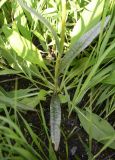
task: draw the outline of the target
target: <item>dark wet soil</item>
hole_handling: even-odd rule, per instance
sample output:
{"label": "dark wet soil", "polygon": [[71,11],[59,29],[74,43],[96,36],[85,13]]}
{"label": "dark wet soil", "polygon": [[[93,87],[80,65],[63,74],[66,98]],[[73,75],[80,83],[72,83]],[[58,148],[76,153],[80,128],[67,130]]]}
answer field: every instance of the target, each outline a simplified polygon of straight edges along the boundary
{"label": "dark wet soil", "polygon": [[[62,110],[62,114],[61,131],[61,137],[60,146],[58,152],[56,153],[57,157],[58,160],[88,160],[87,149],[86,149],[88,146],[88,136],[80,124],[79,120],[76,113],[72,113],[70,117],[68,119],[68,108],[66,104],[65,104],[61,106]],[[22,113],[23,116],[32,127],[35,133],[39,135],[39,136],[46,144],[48,147],[48,143],[46,135],[44,132],[43,128],[41,125],[42,121],[41,123],[40,110],[38,105],[37,110],[37,112],[31,112],[29,111],[25,113]],[[15,82],[17,78],[18,80],[18,89],[27,88],[30,84],[30,82],[28,80],[20,78],[16,76],[10,76],[12,75],[8,76],[0,76],[0,86],[4,88],[4,90],[9,91],[14,90],[15,86]],[[111,149],[107,148],[106,150],[102,152],[96,160],[115,160],[115,151]],[[47,97],[46,101],[42,103],[45,118],[48,128],[50,128],[49,119],[50,118],[49,111],[50,97]],[[101,149],[102,145],[99,143],[93,140],[93,147],[92,154],[94,155]],[[22,129],[23,132],[28,140],[29,143],[31,143],[31,140],[26,132]],[[113,119],[114,116],[111,117],[113,118],[109,121],[113,124],[114,118]],[[68,154],[67,156],[66,149],[66,144],[68,148],[67,150]]]}
{"label": "dark wet soil", "polygon": [[[57,153],[56,153],[58,160],[88,160],[87,150],[86,150],[85,146],[86,144],[88,148],[88,136],[85,132],[80,123],[77,117],[76,113],[72,113],[70,117],[68,119],[68,114],[67,107],[62,107],[62,120],[61,129],[63,133],[61,133],[61,139],[59,149]],[[35,134],[39,133],[39,135],[42,139],[42,140],[46,141],[47,146],[48,145],[47,140],[47,138],[43,132],[42,128],[40,125],[40,120],[38,114],[34,112],[29,112],[25,114],[26,120],[32,125],[34,130],[37,133]],[[99,155],[100,156],[95,159],[97,160],[115,160],[115,154],[114,150],[108,148]],[[94,140],[93,139],[92,150],[92,154],[94,155],[102,148],[102,144],[99,143]],[[45,119],[47,123],[47,126],[50,127],[49,122],[49,110],[48,105],[50,104],[46,104],[44,111]],[[66,143],[68,147],[68,156],[67,158],[66,149]]]}

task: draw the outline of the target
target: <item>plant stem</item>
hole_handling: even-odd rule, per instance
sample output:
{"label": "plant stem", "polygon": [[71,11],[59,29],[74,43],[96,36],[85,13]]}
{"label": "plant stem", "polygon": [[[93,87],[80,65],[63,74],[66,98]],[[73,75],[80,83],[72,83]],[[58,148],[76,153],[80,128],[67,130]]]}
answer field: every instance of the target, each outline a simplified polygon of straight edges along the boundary
{"label": "plant stem", "polygon": [[63,52],[64,46],[65,34],[66,20],[66,0],[63,0],[61,1],[62,5],[62,14],[61,25],[62,31],[61,29],[61,34],[60,49],[60,53],[58,53],[58,54],[55,67],[55,81],[54,79],[55,83],[54,81],[55,85],[55,89],[54,89],[56,93],[58,90],[58,81],[59,73],[60,63]]}

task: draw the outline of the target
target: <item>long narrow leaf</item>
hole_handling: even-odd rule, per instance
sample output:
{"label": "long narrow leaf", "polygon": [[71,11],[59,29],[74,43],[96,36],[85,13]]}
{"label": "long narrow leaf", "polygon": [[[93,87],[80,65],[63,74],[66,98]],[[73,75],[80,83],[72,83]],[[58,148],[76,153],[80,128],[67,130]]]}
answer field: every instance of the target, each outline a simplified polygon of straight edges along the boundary
{"label": "long narrow leaf", "polygon": [[77,22],[72,31],[71,35],[72,39],[71,37],[71,42],[72,44],[76,43],[83,34],[87,32],[98,23],[101,18],[103,10],[105,0],[91,0],[90,4],[89,2],[88,4],[85,8],[81,14],[81,17]]}
{"label": "long narrow leaf", "polygon": [[[89,31],[82,36],[79,40],[80,41],[76,41],[76,43],[74,43],[74,44],[67,52],[63,58],[61,63],[61,67],[60,72],[63,72],[65,68],[66,67],[70,65],[74,58],[80,54],[80,52],[84,50],[97,36],[100,32],[101,24],[101,22],[98,23],[98,24]],[[109,15],[106,19],[104,26],[105,28],[108,23],[110,18],[110,17]]]}
{"label": "long narrow leaf", "polygon": [[54,143],[55,149],[57,151],[59,146],[60,138],[60,128],[61,118],[61,114],[60,101],[58,95],[53,95],[51,100],[50,109],[50,119],[51,131],[51,135],[52,143]]}

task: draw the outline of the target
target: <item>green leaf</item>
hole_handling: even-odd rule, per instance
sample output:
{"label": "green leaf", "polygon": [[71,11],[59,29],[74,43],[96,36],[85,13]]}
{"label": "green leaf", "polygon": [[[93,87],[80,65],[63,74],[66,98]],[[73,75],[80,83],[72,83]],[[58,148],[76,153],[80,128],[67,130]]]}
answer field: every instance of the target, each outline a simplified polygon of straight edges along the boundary
{"label": "green leaf", "polygon": [[[78,116],[82,125],[85,130],[89,135],[92,134],[92,138],[93,138],[99,142],[103,143],[104,144],[105,144],[111,139],[114,137],[115,137],[115,131],[114,129],[108,122],[97,115],[87,110],[85,111],[77,108],[76,110],[78,114]],[[115,140],[114,138],[114,142],[112,142],[109,146],[110,148],[115,149]]]}
{"label": "green leaf", "polygon": [[113,49],[108,55],[106,58],[106,59],[110,58],[114,58],[115,56],[115,49]]}
{"label": "green leaf", "polygon": [[[14,90],[7,92],[7,94],[6,95],[11,98],[15,97],[15,94],[17,99],[21,99],[27,97],[29,97],[30,93],[32,97],[33,96],[37,95],[36,94],[31,94],[31,92],[34,92],[35,93],[36,89],[34,88],[28,88],[24,89]],[[2,90],[3,90],[3,89],[2,88]],[[38,94],[38,93],[37,92],[37,94]]]}
{"label": "green leaf", "polygon": [[93,87],[94,86],[99,83],[105,83],[103,82],[107,83],[108,82],[109,84],[113,83],[111,84],[115,84],[114,80],[115,80],[114,74],[112,78],[112,74],[114,71],[112,70],[115,70],[115,63],[111,63],[113,64],[109,65],[103,69],[100,69],[97,73],[92,79],[89,83],[89,88]]}
{"label": "green leaf", "polygon": [[0,9],[2,7],[7,0],[1,0],[0,3]]}
{"label": "green leaf", "polygon": [[[0,121],[1,123],[5,125],[6,124],[8,124],[15,132],[16,133],[17,133],[19,137],[20,137],[24,144],[26,141],[25,137],[24,137],[22,132],[19,127],[18,127],[16,123],[15,123],[9,118],[5,118],[7,117],[0,116]],[[0,125],[1,127],[4,125]],[[2,122],[3,122],[4,123],[2,123]]]}
{"label": "green leaf", "polygon": [[[46,160],[48,160],[47,155],[46,156],[44,152],[44,148],[48,148],[47,147],[44,143],[45,142],[41,140],[37,134],[36,135],[29,123],[21,116],[21,118],[27,131],[28,132],[30,137],[32,138],[32,142],[36,145],[37,149],[39,149],[39,150],[44,156]],[[41,157],[41,156],[38,152],[37,155],[39,158],[37,159],[42,159],[43,160]]]}
{"label": "green leaf", "polygon": [[16,31],[7,27],[8,26],[4,26],[3,29],[3,31],[12,48],[18,56],[22,57],[23,59],[28,61],[34,64],[38,64],[41,67],[46,68],[46,67],[43,60],[41,55],[39,51],[32,43],[33,42],[31,42],[20,35],[19,32]]}
{"label": "green leaf", "polygon": [[32,155],[32,152],[25,149],[21,147],[12,146],[11,150],[13,150],[17,152],[19,154],[21,154],[19,155],[25,158],[25,160],[38,160],[37,155],[36,157],[33,153]]}
{"label": "green leaf", "polygon": [[23,10],[17,1],[16,2],[12,4],[12,7],[14,11],[13,15],[14,14],[15,23],[16,23],[15,27],[19,29],[20,32],[23,36],[24,37],[29,40],[33,39],[31,37],[31,32],[29,30],[26,16],[25,15]]}
{"label": "green leaf", "polygon": [[59,94],[59,98],[61,103],[67,103],[68,101],[68,97],[65,95]]}
{"label": "green leaf", "polygon": [[[15,104],[15,100],[14,102],[15,99],[11,98],[8,97],[3,95],[2,97],[0,94],[0,102],[13,108],[14,108]],[[21,104],[23,103],[16,102],[16,105],[17,109],[21,110],[22,111],[23,110],[28,111],[29,110],[34,111],[36,110],[32,108],[32,105],[31,107],[26,104]]]}
{"label": "green leaf", "polygon": [[[80,52],[81,52],[95,39],[100,32],[101,24],[101,22],[100,22],[96,25],[86,33],[78,40],[80,41],[75,41],[77,42],[73,44],[62,59],[61,63],[61,67],[60,72],[63,72],[65,68],[66,67],[70,65],[74,58],[80,54]],[[110,17],[109,15],[106,19],[104,26],[105,28],[106,26],[109,21]]]}
{"label": "green leaf", "polygon": [[103,103],[104,101],[110,97],[115,94],[115,87],[111,87],[110,85],[108,86],[109,85],[105,85],[101,92],[102,92],[98,99],[97,98],[96,106]]}
{"label": "green leaf", "polygon": [[45,98],[46,92],[43,90],[41,90],[38,94],[37,96],[24,98],[24,99],[20,101],[21,104],[26,105],[32,109],[36,107],[40,101],[43,101],[47,99]]}
{"label": "green leaf", "polygon": [[18,2],[22,8],[26,10],[34,16],[35,16],[35,18],[43,23],[49,30],[52,34],[55,40],[58,52],[60,53],[60,49],[59,40],[57,34],[53,28],[50,24],[48,20],[44,18],[41,14],[37,12],[33,9],[28,7],[25,2],[24,4],[22,0],[18,0]]}
{"label": "green leaf", "polygon": [[21,72],[19,71],[18,71],[11,69],[4,69],[0,71],[0,75],[6,75],[11,74],[9,75],[13,74],[17,74]]}
{"label": "green leaf", "polygon": [[59,146],[60,140],[60,130],[61,116],[61,111],[60,102],[59,98],[57,94],[54,94],[51,99],[50,110],[50,119],[51,133],[51,139],[53,144],[54,142],[55,150],[57,151]]}
{"label": "green leaf", "polygon": [[8,136],[6,137],[14,140],[17,142],[19,142],[23,144],[24,142],[22,138],[23,137],[21,137],[10,128],[6,127],[1,125],[0,128],[1,133],[5,135],[6,136]]}
{"label": "green leaf", "polygon": [[115,85],[115,70],[111,72],[109,76],[102,81],[102,83],[111,84],[111,85]]}
{"label": "green leaf", "polygon": [[49,160],[57,160],[56,154],[50,141],[49,143]]}
{"label": "green leaf", "polygon": [[38,96],[34,96],[36,97],[25,98],[19,102],[22,103],[20,104],[26,105],[30,108],[32,108],[32,109],[36,107],[39,102]]}
{"label": "green leaf", "polygon": [[98,23],[101,18],[103,10],[104,5],[104,1],[106,0],[92,0],[85,8],[81,14],[81,18],[79,19],[74,27],[72,32],[71,35],[72,38],[71,39],[72,44],[76,43],[83,34],[87,32]]}

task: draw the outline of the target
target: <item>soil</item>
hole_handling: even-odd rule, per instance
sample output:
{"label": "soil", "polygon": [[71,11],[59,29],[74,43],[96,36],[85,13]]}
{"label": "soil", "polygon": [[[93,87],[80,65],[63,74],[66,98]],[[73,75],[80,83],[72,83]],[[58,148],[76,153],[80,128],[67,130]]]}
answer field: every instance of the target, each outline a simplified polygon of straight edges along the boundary
{"label": "soil", "polygon": [[[61,139],[59,149],[57,153],[56,153],[58,158],[56,159],[61,160],[88,160],[87,152],[86,151],[83,142],[86,144],[88,144],[88,136],[80,124],[79,120],[76,114],[74,113],[73,112],[69,118],[68,119],[68,114],[67,107],[62,107],[62,119],[61,124],[62,122],[61,129],[67,137],[72,131],[73,130],[74,130],[70,137],[66,140],[63,135],[62,133],[61,135]],[[24,116],[28,122],[28,123],[32,125],[35,132],[37,134],[39,133],[40,138],[45,141],[45,142],[48,147],[47,138],[43,132],[42,128],[40,125],[40,120],[38,114],[34,112],[27,112]],[[107,148],[106,150],[102,152],[96,160],[114,160],[115,158],[115,154],[114,150]],[[44,106],[44,111],[45,119],[47,123],[48,128],[50,127],[49,122],[49,107],[48,109],[49,102],[47,105],[47,102]],[[102,145],[94,140],[93,141],[93,148],[92,153],[95,154],[102,148]],[[68,159],[66,155],[66,150],[65,145],[66,141],[68,145]],[[30,115],[32,116],[29,116]]]}
{"label": "soil", "polygon": [[[57,158],[59,160],[88,160],[88,158],[84,143],[87,144],[88,144],[88,136],[80,124],[79,120],[76,113],[72,113],[70,117],[68,119],[68,108],[66,104],[65,104],[61,106],[62,112],[62,114],[61,129],[66,137],[66,139],[71,132],[72,132],[71,136],[66,140],[61,132],[61,139],[59,149],[57,153],[56,152]],[[45,141],[46,145],[48,146],[46,135],[44,133],[42,125],[41,127],[39,112],[39,107],[37,107],[38,112],[32,112],[28,111],[28,112],[22,114],[27,121],[32,127],[35,133],[37,134],[39,133],[40,138]],[[16,76],[12,76],[11,75],[7,76],[0,76],[0,86],[4,88],[4,90],[9,91],[14,90],[15,86],[15,81],[17,77],[18,79],[18,89],[22,89],[27,88],[30,84],[30,82],[28,80],[20,78]],[[111,149],[107,148],[106,150],[102,152],[96,160],[115,160],[115,151]],[[50,128],[49,121],[50,117],[49,112],[50,96],[49,98],[48,96],[46,101],[42,103],[45,117],[45,119],[47,123],[48,128]],[[102,145],[94,140],[93,141],[93,148],[92,153],[95,154],[101,149]],[[22,130],[28,140],[29,143],[31,143],[31,139],[29,139],[28,134],[23,130]],[[68,145],[68,156],[67,158],[65,144],[67,143]],[[114,118],[113,119],[114,116],[111,117],[113,118],[109,121],[113,124]],[[72,131],[73,129],[73,133]]]}

